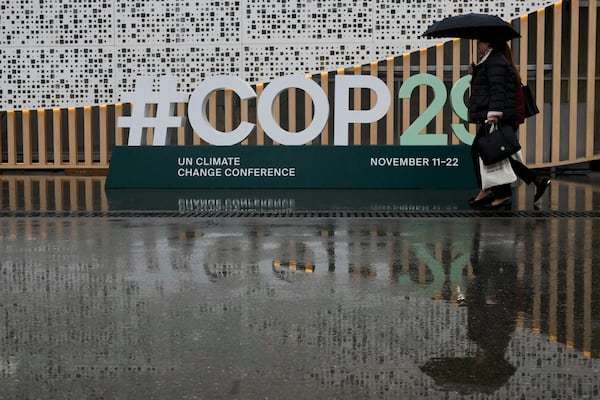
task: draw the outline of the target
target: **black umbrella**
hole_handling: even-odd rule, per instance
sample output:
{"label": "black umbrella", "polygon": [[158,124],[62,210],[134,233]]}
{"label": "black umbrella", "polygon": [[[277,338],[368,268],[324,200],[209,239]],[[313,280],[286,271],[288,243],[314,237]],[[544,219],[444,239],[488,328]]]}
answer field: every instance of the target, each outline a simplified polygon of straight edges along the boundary
{"label": "black umbrella", "polygon": [[426,37],[441,38],[481,39],[493,41],[499,40],[506,41],[520,37],[520,34],[508,23],[498,16],[485,14],[469,13],[445,18],[435,23],[421,35]]}
{"label": "black umbrella", "polygon": [[420,368],[420,369],[434,379],[435,383],[442,388],[449,390],[457,391],[461,394],[492,393],[504,386],[517,369],[505,359],[487,360],[477,357],[458,357],[436,358],[432,359]]}

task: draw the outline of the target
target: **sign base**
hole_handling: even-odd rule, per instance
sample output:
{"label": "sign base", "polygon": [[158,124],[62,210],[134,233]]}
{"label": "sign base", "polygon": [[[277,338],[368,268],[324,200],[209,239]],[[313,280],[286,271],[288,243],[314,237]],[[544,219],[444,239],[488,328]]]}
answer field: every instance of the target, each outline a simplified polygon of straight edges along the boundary
{"label": "sign base", "polygon": [[285,188],[308,189],[312,188],[335,189],[419,189],[424,188],[449,189],[476,188],[469,146],[463,145],[441,146],[240,146],[226,147],[200,146],[117,146],[113,150],[105,188]]}

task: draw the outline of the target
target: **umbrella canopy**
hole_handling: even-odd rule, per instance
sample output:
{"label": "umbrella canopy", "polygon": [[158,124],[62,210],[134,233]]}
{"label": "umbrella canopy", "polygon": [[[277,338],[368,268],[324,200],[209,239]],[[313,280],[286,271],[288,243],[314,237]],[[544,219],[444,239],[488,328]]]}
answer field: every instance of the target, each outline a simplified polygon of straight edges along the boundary
{"label": "umbrella canopy", "polygon": [[499,40],[506,41],[520,37],[520,34],[508,23],[498,16],[485,14],[469,13],[445,18],[435,23],[421,35],[426,37],[441,38],[481,39],[493,41]]}

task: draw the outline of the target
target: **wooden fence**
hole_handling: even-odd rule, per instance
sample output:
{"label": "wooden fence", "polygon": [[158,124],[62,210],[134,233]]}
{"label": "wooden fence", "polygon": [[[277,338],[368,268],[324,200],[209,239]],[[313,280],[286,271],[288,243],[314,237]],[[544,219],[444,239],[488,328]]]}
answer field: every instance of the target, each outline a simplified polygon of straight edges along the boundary
{"label": "wooden fence", "polygon": [[[544,168],[583,163],[600,159],[600,136],[596,127],[600,126],[597,49],[600,42],[597,21],[597,0],[582,1],[572,0],[558,3],[511,21],[523,36],[511,44],[524,81],[532,87],[541,113],[526,122],[519,131],[526,163],[533,168]],[[60,170],[86,172],[103,171],[108,169],[112,147],[127,144],[127,131],[117,126],[118,117],[130,114],[131,104],[115,104],[62,109],[6,111],[0,117],[0,170]],[[467,72],[467,67],[474,57],[473,44],[466,40],[454,39],[419,51],[349,68],[308,76],[320,85],[332,104],[334,77],[340,74],[375,75],[386,83],[394,100],[385,117],[374,123],[353,125],[349,145],[399,145],[400,137],[431,104],[433,94],[431,89],[422,84],[408,99],[398,99],[399,87],[413,75],[423,73],[434,75],[449,89]],[[256,128],[242,145],[273,145],[273,141],[264,133],[256,117],[256,99],[242,101],[230,90],[213,93],[208,106],[208,116],[214,127],[225,132],[232,130],[241,120],[256,123]],[[313,102],[301,89],[290,89],[277,97],[273,112],[281,126],[290,132],[296,132],[311,124]],[[465,124],[447,104],[430,122],[422,132],[452,132],[452,124]],[[206,145],[188,124],[172,135],[170,145]],[[354,109],[366,109],[376,101],[374,94],[354,89],[351,98]],[[311,145],[332,145],[334,116],[330,115],[329,120],[321,135]],[[187,115],[187,104],[178,104],[177,115]],[[268,83],[261,83],[254,86],[258,98]],[[449,135],[448,144],[460,144],[455,136]],[[145,142],[151,144],[152,130]]]}

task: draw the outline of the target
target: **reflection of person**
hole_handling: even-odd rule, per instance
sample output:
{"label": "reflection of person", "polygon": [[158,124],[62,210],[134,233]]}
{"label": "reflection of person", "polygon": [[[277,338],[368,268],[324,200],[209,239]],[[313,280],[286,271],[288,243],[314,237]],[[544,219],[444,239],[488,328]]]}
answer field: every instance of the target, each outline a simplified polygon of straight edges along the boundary
{"label": "reflection of person", "polygon": [[[521,82],[520,76],[514,63],[511,50],[505,41],[495,42],[490,39],[481,39],[477,41],[481,57],[479,63],[472,67],[471,91],[469,109],[469,121],[480,126],[485,123],[496,124],[508,124],[517,129],[520,120],[518,92]],[[493,187],[489,189],[483,189],[479,167],[479,151],[476,138],[471,149],[472,159],[480,192],[468,201],[472,206],[492,209],[511,206],[512,186],[508,184]],[[510,157],[511,165],[516,175],[527,184],[535,183],[536,191],[534,198],[534,203],[538,201],[544,193],[551,181],[545,177],[537,178],[535,174],[520,161]]]}
{"label": "reflection of person", "polygon": [[[515,295],[517,287],[517,269],[514,248],[514,236],[511,232],[512,228],[511,221],[500,220],[498,221],[480,221],[474,237],[474,244],[471,255],[471,260],[474,276],[467,289],[466,299],[468,308],[468,334],[470,339],[477,343],[476,363],[494,368],[511,368],[505,360],[505,353],[515,327],[516,315],[516,306]],[[486,224],[490,224],[489,229],[485,229]]]}
{"label": "reflection of person", "polygon": [[465,394],[482,393],[491,393],[503,386],[517,369],[505,357],[509,342],[516,325],[517,263],[516,255],[514,251],[515,237],[511,220],[485,219],[478,221],[473,240],[471,259],[474,277],[469,281],[465,299],[468,316],[467,332],[469,339],[476,343],[477,349],[474,356],[433,358],[421,367],[422,371],[431,376],[439,387]]}

